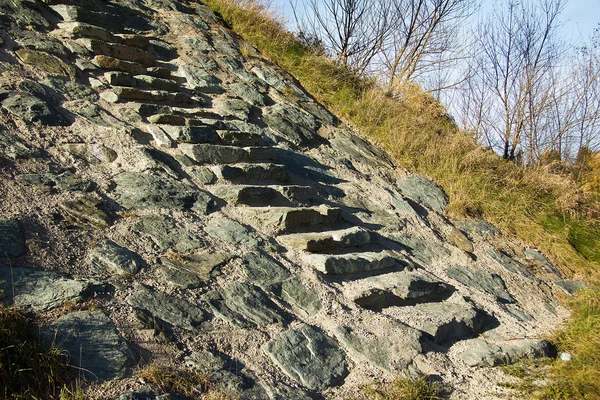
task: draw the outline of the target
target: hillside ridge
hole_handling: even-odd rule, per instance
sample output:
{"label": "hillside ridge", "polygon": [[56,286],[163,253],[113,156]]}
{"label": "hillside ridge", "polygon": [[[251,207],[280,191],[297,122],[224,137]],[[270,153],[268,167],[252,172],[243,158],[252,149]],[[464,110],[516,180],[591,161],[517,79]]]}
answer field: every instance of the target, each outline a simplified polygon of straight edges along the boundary
{"label": "hillside ridge", "polygon": [[54,1],[17,0],[0,4],[0,192],[2,196],[0,227],[0,285],[5,303],[33,311],[40,326],[40,340],[64,349],[87,383],[89,398],[159,398],[160,388],[140,384],[135,371],[148,363],[171,368],[192,368],[208,374],[216,386],[241,399],[349,398],[360,395],[360,387],[376,379],[425,375],[445,383],[448,398],[501,398],[511,392],[496,384],[507,378],[492,366],[550,354],[544,338],[568,316],[556,298],[580,289],[582,283],[566,280],[542,253],[500,233],[493,225],[481,220],[450,221],[445,215],[448,197],[434,182],[394,166],[388,155],[353,131],[313,98],[299,83],[235,34],[208,7],[200,3],[164,0]]}

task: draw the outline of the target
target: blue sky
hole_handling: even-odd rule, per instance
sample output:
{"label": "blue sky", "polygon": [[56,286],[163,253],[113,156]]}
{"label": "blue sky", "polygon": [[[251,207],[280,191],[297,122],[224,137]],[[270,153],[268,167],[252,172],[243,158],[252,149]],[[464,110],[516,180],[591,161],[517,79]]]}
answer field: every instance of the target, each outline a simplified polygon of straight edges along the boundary
{"label": "blue sky", "polygon": [[[568,0],[562,15],[561,19],[563,23],[562,29],[564,33],[564,39],[568,42],[580,43],[583,41],[587,41],[595,28],[599,27],[600,19],[600,0]],[[293,23],[293,17],[289,3],[289,0],[273,0],[274,5],[286,18],[289,22]],[[504,2],[507,0],[483,0],[482,10],[490,9],[496,1]]]}

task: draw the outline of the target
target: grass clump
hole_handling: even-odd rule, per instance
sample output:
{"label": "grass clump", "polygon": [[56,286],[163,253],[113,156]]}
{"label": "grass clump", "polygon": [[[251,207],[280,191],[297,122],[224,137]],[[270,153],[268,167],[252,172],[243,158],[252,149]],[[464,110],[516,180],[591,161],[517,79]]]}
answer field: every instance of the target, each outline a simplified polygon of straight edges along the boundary
{"label": "grass clump", "polygon": [[572,361],[555,360],[551,366],[549,372],[552,379],[541,391],[538,398],[547,399],[600,399],[600,288],[589,288],[580,291],[578,295],[570,302],[572,313],[572,318],[561,331],[556,334],[552,341],[558,346],[558,351],[572,354]]}
{"label": "grass clump", "polygon": [[199,371],[189,368],[180,369],[156,364],[151,364],[140,370],[140,377],[146,382],[158,390],[164,393],[177,394],[186,396],[192,399],[215,400],[233,400],[236,398],[229,394],[214,388],[213,383],[208,375]]}
{"label": "grass clump", "polygon": [[423,376],[413,380],[401,376],[391,383],[385,384],[378,383],[368,387],[363,388],[364,395],[363,399],[368,400],[434,400],[441,399],[441,388],[439,384],[428,381],[426,377]]}
{"label": "grass clump", "polygon": [[53,398],[57,393],[57,388],[64,384],[64,379],[66,372],[66,366],[60,361],[60,352],[55,349],[47,349],[39,342],[34,334],[35,330],[26,317],[18,309],[4,306],[0,304],[0,397],[7,399],[44,399]]}

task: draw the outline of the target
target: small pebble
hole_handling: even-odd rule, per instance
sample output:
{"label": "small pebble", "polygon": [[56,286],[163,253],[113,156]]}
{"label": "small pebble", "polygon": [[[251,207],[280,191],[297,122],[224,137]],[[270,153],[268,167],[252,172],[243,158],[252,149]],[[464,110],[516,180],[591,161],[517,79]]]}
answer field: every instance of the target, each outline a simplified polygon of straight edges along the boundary
{"label": "small pebble", "polygon": [[568,353],[561,353],[560,355],[560,359],[564,361],[570,361],[572,360],[572,356]]}

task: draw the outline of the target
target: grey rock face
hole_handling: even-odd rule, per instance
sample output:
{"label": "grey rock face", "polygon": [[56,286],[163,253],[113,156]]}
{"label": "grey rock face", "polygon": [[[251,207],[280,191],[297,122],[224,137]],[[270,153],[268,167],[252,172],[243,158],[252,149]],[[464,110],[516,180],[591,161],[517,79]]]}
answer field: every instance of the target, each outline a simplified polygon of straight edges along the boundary
{"label": "grey rock face", "polygon": [[141,258],[135,253],[109,240],[103,240],[91,251],[88,257],[90,264],[95,271],[102,274],[106,273],[118,275],[132,275],[137,273],[141,269],[142,262]]}
{"label": "grey rock face", "polygon": [[495,235],[499,233],[498,229],[494,226],[488,222],[480,219],[473,220],[467,220],[455,221],[454,224],[460,229],[466,232],[471,236],[478,235],[476,236],[486,237]]}
{"label": "grey rock face", "polygon": [[3,157],[15,160],[38,157],[40,154],[39,150],[33,148],[27,144],[16,135],[6,130],[0,125],[0,153]]}
{"label": "grey rock face", "polygon": [[290,272],[282,265],[269,256],[258,252],[252,252],[246,254],[243,258],[243,268],[248,278],[251,282],[265,290],[272,290],[273,287],[279,285],[291,276]]}
{"label": "grey rock face", "polygon": [[218,78],[203,69],[187,65],[185,65],[180,68],[180,72],[187,81],[191,89],[194,90],[205,93],[223,93],[224,89],[220,86],[221,82]]}
{"label": "grey rock face", "polygon": [[45,102],[39,98],[30,94],[22,92],[14,92],[1,102],[1,107],[17,117],[28,123],[40,122],[45,125],[57,126],[60,125],[67,125],[68,121],[64,117]]}
{"label": "grey rock face", "polygon": [[482,291],[496,297],[501,301],[510,303],[514,301],[507,289],[505,284],[501,277],[496,274],[490,273],[485,271],[458,267],[455,267],[446,269],[446,274],[451,278],[465,285]]}
{"label": "grey rock face", "polygon": [[57,307],[68,301],[72,301],[79,302],[86,296],[89,284],[85,282],[74,280],[70,276],[56,272],[39,270],[27,268],[12,268],[0,266],[0,288],[8,304],[13,304],[20,307],[29,308],[35,311],[46,311]]}
{"label": "grey rock face", "polygon": [[306,311],[311,316],[316,314],[322,309],[322,302],[317,292],[309,288],[303,283],[303,279],[299,276],[294,276],[281,284],[281,295],[284,300],[296,305]]}
{"label": "grey rock face", "polygon": [[428,241],[415,236],[395,235],[390,238],[406,247],[410,254],[420,261],[426,264],[430,264],[436,259],[449,256],[451,252],[436,241]]}
{"label": "grey rock face", "polygon": [[322,390],[341,383],[348,373],[347,364],[344,353],[332,339],[309,325],[302,325],[300,328],[283,332],[279,334],[271,341],[266,344],[263,349],[271,358],[288,376],[309,388],[315,390]]}
{"label": "grey rock face", "polygon": [[204,227],[204,231],[211,237],[216,238],[228,243],[256,248],[260,242],[257,236],[239,223],[233,220],[222,217],[220,218],[216,218],[212,220]]}
{"label": "grey rock face", "polygon": [[137,284],[134,292],[126,301],[132,306],[147,311],[154,316],[174,326],[190,330],[196,330],[201,326],[199,325],[207,319],[206,313],[199,307],[177,297],[167,295],[163,293],[155,291],[141,284]]}
{"label": "grey rock face", "polygon": [[519,361],[523,359],[530,359],[548,356],[549,352],[549,347],[547,341],[539,340],[524,339],[493,343],[482,339],[473,339],[460,344],[466,347],[457,356],[469,366],[480,366],[491,367],[504,364],[511,364]]}
{"label": "grey rock face", "polygon": [[52,345],[65,350],[69,355],[69,363],[81,368],[86,378],[91,379],[108,380],[122,378],[126,375],[135,362],[132,351],[125,341],[119,336],[111,320],[102,311],[80,311],[63,316],[52,324],[42,328],[41,334],[44,341],[48,346]]}
{"label": "grey rock face", "polygon": [[0,220],[0,258],[9,257],[18,257],[23,255],[26,253],[27,249],[23,232],[18,221],[14,219],[8,219],[6,220]]}
{"label": "grey rock face", "polygon": [[208,299],[209,305],[216,316],[237,327],[249,329],[257,327],[263,327],[272,324],[283,324],[285,319],[283,312],[275,305],[261,289],[250,284],[235,282],[231,282],[223,288],[216,292],[211,293]]}
{"label": "grey rock face", "polygon": [[206,214],[212,201],[207,194],[193,187],[175,180],[166,176],[161,177],[149,174],[127,173],[123,173],[114,177],[117,186],[115,190],[119,196],[118,200],[120,205],[128,209],[167,208],[173,208],[183,210],[193,208]]}
{"label": "grey rock face", "polygon": [[204,285],[212,278],[219,274],[219,268],[227,262],[228,256],[224,253],[199,253],[197,254],[183,255],[178,259],[172,259],[165,257],[161,258],[162,271],[167,281],[176,286],[183,289],[190,289],[197,288]]}
{"label": "grey rock face", "polygon": [[506,254],[500,251],[493,250],[489,252],[489,253],[492,258],[505,269],[511,273],[516,274],[531,280],[536,280],[535,275],[522,264]]}
{"label": "grey rock face", "polygon": [[423,177],[416,175],[412,175],[398,180],[397,183],[398,188],[402,191],[402,193],[410,197],[419,203],[424,205],[437,212],[443,214],[448,203],[448,200],[443,190],[435,183]]}
{"label": "grey rock face", "polygon": [[265,96],[261,94],[258,90],[244,83],[235,83],[230,86],[230,90],[236,95],[246,102],[255,106],[261,107],[265,105],[266,101]]}
{"label": "grey rock face", "polygon": [[375,168],[389,168],[393,165],[385,153],[377,149],[365,140],[356,135],[354,135],[347,131],[341,130],[336,130],[330,140],[330,142],[333,148],[357,161],[367,164]]}
{"label": "grey rock face", "polygon": [[172,219],[163,216],[153,215],[148,215],[140,218],[138,222],[134,225],[134,229],[142,233],[149,235],[153,242],[162,250],[174,249],[176,252],[185,253],[195,250],[203,246],[203,242],[196,236],[190,233],[186,230],[177,226]]}
{"label": "grey rock face", "polygon": [[553,282],[559,287],[566,292],[571,295],[573,295],[579,290],[583,289],[588,286],[585,282],[574,280],[560,280]]}
{"label": "grey rock face", "polygon": [[525,258],[528,260],[533,260],[539,263],[544,267],[547,272],[555,274],[559,277],[562,277],[562,274],[542,253],[535,249],[530,248],[526,248],[524,251]]}
{"label": "grey rock face", "polygon": [[[404,372],[413,359],[422,351],[420,341],[423,334],[414,328],[386,319],[379,319],[372,322],[374,326],[366,326],[358,331],[345,326],[336,327],[333,334],[349,351],[350,356],[366,361],[385,371],[394,372]],[[387,334],[381,335],[370,331],[375,325],[384,329]]]}

